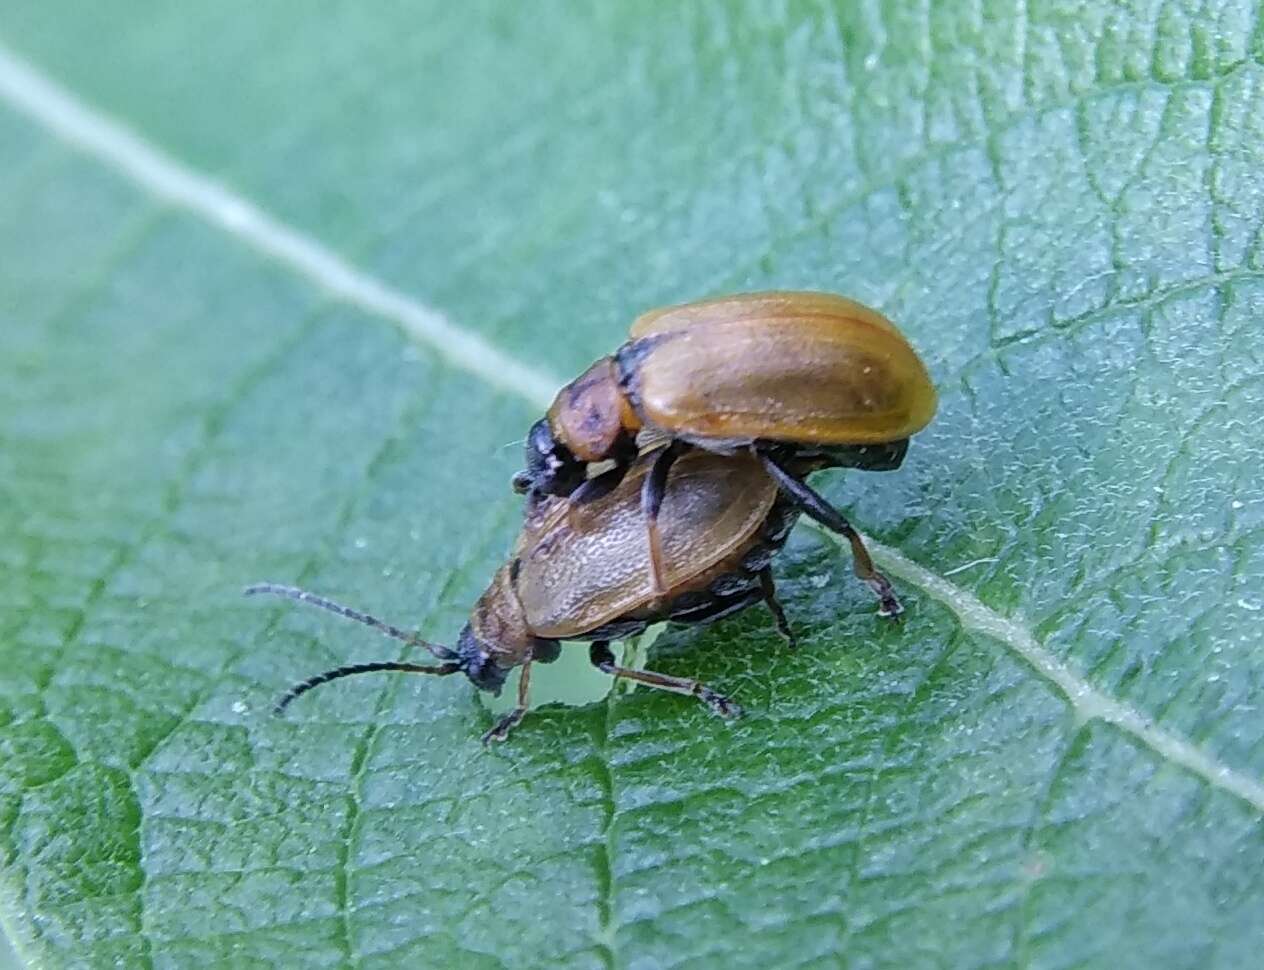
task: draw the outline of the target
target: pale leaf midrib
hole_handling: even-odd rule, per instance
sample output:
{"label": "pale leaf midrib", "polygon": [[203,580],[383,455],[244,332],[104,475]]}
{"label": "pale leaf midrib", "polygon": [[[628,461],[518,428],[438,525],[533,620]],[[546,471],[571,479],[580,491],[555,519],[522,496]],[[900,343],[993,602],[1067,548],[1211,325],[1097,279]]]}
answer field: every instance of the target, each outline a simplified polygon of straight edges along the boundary
{"label": "pale leaf midrib", "polygon": [[[949,609],[966,630],[982,634],[1004,645],[1047,681],[1053,684],[1066,698],[1080,719],[1105,721],[1132,736],[1168,762],[1180,766],[1213,785],[1245,801],[1257,811],[1264,812],[1264,783],[1225,765],[1211,753],[1163,727],[1137,709],[1093,686],[1087,679],[1052,654],[1023,623],[989,608],[975,595],[909,559],[898,550],[865,537],[874,559],[886,572],[914,586]],[[825,533],[841,547],[842,543],[833,534]]]}
{"label": "pale leaf midrib", "polygon": [[[57,136],[116,169],[169,204],[183,208],[299,274],[340,299],[393,322],[454,366],[541,409],[547,406],[561,381],[517,361],[478,335],[461,328],[443,314],[347,262],[323,244],[271,216],[257,205],[203,174],[174,160],[118,123],[87,105],[0,45],[0,97]],[[994,611],[968,591],[916,563],[893,548],[870,541],[875,557],[889,572],[926,593],[952,611],[967,630],[982,633],[1002,644],[1063,693],[1081,717],[1109,722],[1138,740],[1166,761],[1179,766],[1264,813],[1264,784],[1221,763],[1214,755],[1162,727],[1136,709],[1098,689],[1050,653],[1023,623]]]}
{"label": "pale leaf midrib", "polygon": [[173,159],[118,122],[98,112],[36,70],[0,42],[0,97],[61,139],[114,168],[170,206],[188,211],[316,284],[331,295],[372,314],[389,319],[450,364],[503,391],[526,398],[533,407],[545,408],[562,382],[511,357],[479,336],[452,323],[442,311],[421,303],[374,276],[355,267],[319,241],[277,219],[246,198],[204,174]]}

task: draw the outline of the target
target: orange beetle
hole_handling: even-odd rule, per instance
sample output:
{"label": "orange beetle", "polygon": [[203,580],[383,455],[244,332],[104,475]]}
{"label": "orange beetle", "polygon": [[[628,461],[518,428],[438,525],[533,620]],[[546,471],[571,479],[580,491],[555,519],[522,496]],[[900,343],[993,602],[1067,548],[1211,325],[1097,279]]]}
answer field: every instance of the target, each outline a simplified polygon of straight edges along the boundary
{"label": "orange beetle", "polygon": [[[650,566],[657,589],[664,589],[656,517],[669,465],[690,447],[726,454],[751,449],[787,488],[792,477],[804,501],[821,507],[825,501],[786,468],[788,460],[800,456],[819,459],[817,467],[837,466],[889,471],[901,464],[909,437],[926,426],[935,414],[937,395],[924,365],[902,334],[879,312],[843,297],[816,292],[766,292],[733,296],[651,311],[634,321],[630,339],[614,355],[601,359],[558,393],[547,415],[529,430],[525,469],[514,477],[514,488],[533,497],[568,494],[575,505],[587,502],[618,484],[644,443],[671,439],[644,483],[642,504],[651,546]],[[590,477],[590,465],[613,461],[612,467]]]}

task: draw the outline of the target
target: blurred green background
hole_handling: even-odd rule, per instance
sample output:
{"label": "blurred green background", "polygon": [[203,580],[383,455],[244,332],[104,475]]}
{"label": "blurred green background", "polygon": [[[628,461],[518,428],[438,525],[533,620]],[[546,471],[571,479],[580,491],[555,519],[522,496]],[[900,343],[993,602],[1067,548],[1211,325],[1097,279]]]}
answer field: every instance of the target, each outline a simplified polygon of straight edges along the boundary
{"label": "blurred green background", "polygon": [[0,934],[0,968],[4,968],[4,970],[19,970],[23,965],[12,948],[10,941],[2,934]]}

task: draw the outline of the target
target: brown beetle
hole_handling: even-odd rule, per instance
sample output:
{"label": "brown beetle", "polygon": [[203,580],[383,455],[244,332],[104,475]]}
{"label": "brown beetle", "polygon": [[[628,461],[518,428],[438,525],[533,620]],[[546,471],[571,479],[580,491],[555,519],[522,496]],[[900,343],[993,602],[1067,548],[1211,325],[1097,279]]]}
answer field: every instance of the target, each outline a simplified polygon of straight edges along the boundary
{"label": "brown beetle", "polygon": [[[671,439],[671,446],[658,452],[658,464],[645,479],[642,506],[651,546],[649,567],[657,590],[666,591],[656,523],[663,484],[671,463],[692,446],[727,455],[748,447],[761,454],[774,477],[794,477],[784,462],[801,454],[827,465],[889,471],[902,463],[909,436],[927,426],[936,409],[936,393],[921,359],[893,324],[871,308],[829,293],[764,291],[651,311],[634,321],[630,339],[612,356],[601,359],[559,392],[546,416],[531,427],[526,444],[526,469],[514,477],[514,489],[532,496],[567,495],[578,505],[617,485],[647,440]],[[590,466],[613,461],[611,468],[590,477]]]}
{"label": "brown beetle", "polygon": [[[886,602],[893,599],[888,581],[876,570],[857,533],[831,508],[805,507],[799,496],[768,473],[765,464],[747,452],[730,457],[694,451],[673,464],[664,493],[660,518],[666,597],[658,595],[648,577],[648,551],[640,504],[641,485],[657,462],[654,453],[638,459],[618,487],[578,509],[559,499],[544,500],[532,507],[510,560],[498,570],[460,634],[455,649],[432,643],[375,618],[299,589],[267,583],[247,588],[246,594],[275,594],[320,606],[435,654],[443,663],[430,666],[391,661],[356,664],[328,670],[293,687],[277,702],[277,713],[315,686],[350,675],[381,670],[446,675],[462,671],[478,688],[499,693],[510,670],[522,666],[517,707],[484,735],[483,741],[503,740],[527,711],[531,664],[555,660],[563,639],[591,641],[590,661],[604,672],[666,690],[695,696],[722,717],[741,713],[733,702],[699,681],[617,666],[609,641],[633,636],[655,622],[706,623],[762,601],[770,608],[780,633],[793,645],[793,636],[778,600],[769,564],[803,511],[848,537],[855,555],[855,570]],[[798,474],[811,470],[812,462],[790,460]]]}

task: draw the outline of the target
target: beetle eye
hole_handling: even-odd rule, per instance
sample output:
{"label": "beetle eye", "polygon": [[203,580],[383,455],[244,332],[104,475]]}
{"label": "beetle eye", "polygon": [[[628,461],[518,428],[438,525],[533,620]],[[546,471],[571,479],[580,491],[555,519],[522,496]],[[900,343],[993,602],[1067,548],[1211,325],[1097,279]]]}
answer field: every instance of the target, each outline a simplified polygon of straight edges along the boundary
{"label": "beetle eye", "polygon": [[543,455],[551,452],[555,445],[553,435],[546,419],[539,419],[532,426],[528,433],[526,447],[528,454],[534,453]]}

